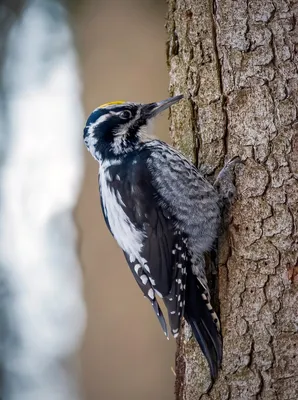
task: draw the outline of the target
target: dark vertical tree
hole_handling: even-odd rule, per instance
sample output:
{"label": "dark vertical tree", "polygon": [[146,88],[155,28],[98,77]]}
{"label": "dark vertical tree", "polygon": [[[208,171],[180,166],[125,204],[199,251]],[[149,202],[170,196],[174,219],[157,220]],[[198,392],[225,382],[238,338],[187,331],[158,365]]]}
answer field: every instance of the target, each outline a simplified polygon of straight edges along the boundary
{"label": "dark vertical tree", "polygon": [[282,0],[168,0],[169,11],[167,25],[169,37],[168,58],[170,70],[170,91],[175,94],[182,93],[189,95],[189,100],[176,106],[171,118],[171,130],[174,143],[180,149],[212,178],[224,163],[224,158],[239,155],[244,162],[236,177],[238,199],[233,206],[227,239],[221,243],[218,276],[218,306],[222,328],[224,350],[222,371],[211,391],[207,393],[209,382],[209,371],[194,339],[190,339],[189,330],[185,325],[178,346],[176,365],[176,399],[234,399],[293,400],[298,398],[298,268],[297,264],[298,252],[297,230],[298,222],[298,124],[297,120],[298,80],[297,68],[298,64],[298,2]]}

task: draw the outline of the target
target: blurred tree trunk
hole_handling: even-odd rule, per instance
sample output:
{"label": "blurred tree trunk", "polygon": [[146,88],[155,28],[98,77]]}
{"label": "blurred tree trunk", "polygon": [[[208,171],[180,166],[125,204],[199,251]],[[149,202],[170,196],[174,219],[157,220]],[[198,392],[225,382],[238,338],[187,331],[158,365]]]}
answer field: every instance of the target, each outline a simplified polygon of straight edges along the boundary
{"label": "blurred tree trunk", "polygon": [[176,399],[264,399],[293,400],[298,398],[298,271],[297,260],[298,252],[297,237],[298,215],[298,123],[296,118],[298,97],[297,53],[298,33],[298,5],[294,1],[276,0],[217,0],[168,0],[169,10],[167,26],[169,36],[168,53],[171,92],[189,94],[189,99],[176,107],[171,119],[171,130],[174,144],[199,166],[204,165],[204,172],[211,177],[223,164],[225,156],[239,155],[246,162],[237,175],[238,199],[233,208],[228,240],[221,247],[218,287],[219,307],[224,345],[223,367],[218,380],[208,395],[209,372],[194,339],[189,340],[186,326],[179,340],[176,363]]}

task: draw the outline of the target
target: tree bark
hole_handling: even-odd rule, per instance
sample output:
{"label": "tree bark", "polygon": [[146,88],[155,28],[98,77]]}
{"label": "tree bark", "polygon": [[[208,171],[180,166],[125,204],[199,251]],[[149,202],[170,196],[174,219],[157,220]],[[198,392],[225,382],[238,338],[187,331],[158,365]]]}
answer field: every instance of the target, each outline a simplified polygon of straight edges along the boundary
{"label": "tree bark", "polygon": [[184,326],[178,344],[176,363],[176,399],[236,399],[293,400],[298,398],[297,354],[298,350],[298,242],[297,237],[298,215],[298,131],[297,112],[298,92],[297,57],[298,33],[298,2],[288,0],[168,0],[169,10],[167,26],[169,36],[168,59],[170,70],[170,91],[175,94],[182,93],[189,98],[175,107],[171,116],[171,133],[174,144],[200,167],[210,177],[217,173],[225,158],[239,155],[245,163],[236,174],[237,200],[232,209],[228,240],[221,243],[218,276],[218,296],[224,348],[222,369],[217,381],[208,393],[209,371],[194,338],[190,339],[189,328]]}

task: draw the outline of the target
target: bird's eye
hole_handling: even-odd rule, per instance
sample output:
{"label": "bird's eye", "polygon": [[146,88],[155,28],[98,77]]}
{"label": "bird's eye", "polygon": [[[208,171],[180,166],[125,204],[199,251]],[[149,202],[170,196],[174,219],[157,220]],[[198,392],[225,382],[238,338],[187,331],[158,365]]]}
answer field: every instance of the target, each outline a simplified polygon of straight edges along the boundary
{"label": "bird's eye", "polygon": [[123,110],[125,111],[122,111],[119,115],[121,119],[129,119],[132,115],[131,111],[127,110]]}

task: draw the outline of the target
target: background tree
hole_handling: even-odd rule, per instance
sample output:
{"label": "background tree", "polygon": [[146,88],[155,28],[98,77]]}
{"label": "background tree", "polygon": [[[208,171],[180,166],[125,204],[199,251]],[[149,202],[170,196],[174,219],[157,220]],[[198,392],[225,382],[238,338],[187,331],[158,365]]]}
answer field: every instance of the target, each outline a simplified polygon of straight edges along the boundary
{"label": "background tree", "polygon": [[238,199],[233,208],[228,241],[221,245],[220,265],[218,273],[218,294],[224,346],[223,367],[218,380],[208,394],[209,371],[194,339],[190,340],[186,326],[179,341],[176,362],[176,399],[250,399],[283,400],[296,399],[298,392],[297,358],[298,346],[298,269],[297,265],[298,183],[298,135],[297,110],[298,94],[297,55],[298,33],[297,25],[298,5],[296,1],[274,0],[199,0],[168,0],[169,11],[167,25],[169,37],[168,52],[171,92],[189,94],[189,100],[178,104],[171,116],[171,130],[174,143],[208,175],[213,176],[223,164],[225,156],[240,155],[245,164],[239,171],[236,178]]}

